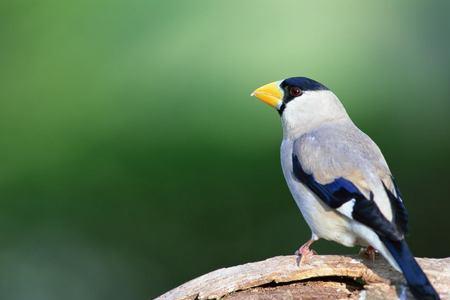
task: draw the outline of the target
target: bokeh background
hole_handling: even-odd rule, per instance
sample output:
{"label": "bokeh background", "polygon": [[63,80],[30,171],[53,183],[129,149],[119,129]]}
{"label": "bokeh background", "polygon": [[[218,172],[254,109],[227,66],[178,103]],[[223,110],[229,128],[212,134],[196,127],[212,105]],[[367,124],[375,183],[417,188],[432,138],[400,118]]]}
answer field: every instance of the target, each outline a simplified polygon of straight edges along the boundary
{"label": "bokeh background", "polygon": [[[410,215],[411,233],[408,239],[417,256],[444,257],[450,254],[449,230],[450,188],[450,25],[448,1],[286,1],[50,1],[4,1],[0,6],[0,299],[21,299],[150,299],[200,274],[219,268],[292,252],[311,235],[285,185],[279,164],[280,124],[277,112],[248,95],[255,88],[270,81],[301,75],[317,79],[332,89],[344,103],[355,122],[376,141],[383,151],[401,187]],[[319,253],[356,253],[358,249],[346,248],[322,240],[314,246]]]}

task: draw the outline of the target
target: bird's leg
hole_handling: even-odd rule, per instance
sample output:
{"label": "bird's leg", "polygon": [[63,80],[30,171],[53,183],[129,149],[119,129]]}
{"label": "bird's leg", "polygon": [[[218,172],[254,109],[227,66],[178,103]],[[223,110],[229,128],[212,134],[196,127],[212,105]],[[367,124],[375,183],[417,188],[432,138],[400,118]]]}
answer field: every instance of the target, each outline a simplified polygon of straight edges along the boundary
{"label": "bird's leg", "polygon": [[363,255],[368,258],[374,262],[377,254],[378,254],[378,251],[376,249],[369,245],[367,248],[361,248],[360,253],[362,255]]}
{"label": "bird's leg", "polygon": [[310,258],[312,256],[317,254],[314,250],[310,249],[310,245],[311,246],[313,242],[317,240],[317,237],[313,236],[313,237],[300,247],[295,253],[296,256],[297,254],[297,259],[296,259],[298,267],[299,265],[300,267],[302,263],[306,261],[306,259]]}

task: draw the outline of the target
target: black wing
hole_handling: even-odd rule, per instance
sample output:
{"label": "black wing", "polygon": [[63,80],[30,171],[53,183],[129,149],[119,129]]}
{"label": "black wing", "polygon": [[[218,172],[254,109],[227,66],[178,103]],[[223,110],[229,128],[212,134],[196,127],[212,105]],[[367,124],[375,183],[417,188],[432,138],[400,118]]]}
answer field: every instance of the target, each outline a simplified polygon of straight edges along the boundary
{"label": "black wing", "polygon": [[394,213],[394,221],[400,231],[405,235],[408,231],[408,213],[404,205],[402,200],[402,196],[395,180],[393,177],[391,177],[397,197],[388,189],[384,183],[383,184],[385,190],[390,200]]}
{"label": "black wing", "polygon": [[[305,185],[319,197],[325,204],[334,209],[338,208],[347,202],[354,199],[355,203],[353,207],[352,218],[369,227],[377,233],[380,237],[384,237],[396,241],[403,239],[403,230],[398,230],[405,228],[402,226],[397,226],[397,224],[392,223],[383,215],[373,199],[372,191],[368,200],[352,182],[342,177],[337,178],[333,182],[326,184],[321,184],[315,180],[314,175],[306,173],[302,167],[297,155],[293,154],[292,157],[294,177],[299,181]],[[398,209],[393,205],[395,212],[396,219],[401,220],[400,224],[404,224],[404,211]],[[403,204],[395,197],[396,205],[400,205],[404,208]]]}

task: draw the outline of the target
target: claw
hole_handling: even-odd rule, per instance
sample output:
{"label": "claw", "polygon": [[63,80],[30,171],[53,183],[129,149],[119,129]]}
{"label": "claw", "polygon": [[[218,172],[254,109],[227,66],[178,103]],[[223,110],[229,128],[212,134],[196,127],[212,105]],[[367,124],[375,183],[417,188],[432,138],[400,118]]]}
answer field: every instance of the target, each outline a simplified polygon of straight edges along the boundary
{"label": "claw", "polygon": [[377,255],[378,255],[378,251],[376,249],[369,245],[367,248],[361,248],[360,253],[360,255],[364,256],[369,259],[373,262],[374,262]]}
{"label": "claw", "polygon": [[313,255],[317,255],[316,251],[310,249],[311,244],[315,241],[312,239],[308,241],[298,249],[295,253],[296,257],[297,256],[296,260],[297,266],[299,266],[300,267],[302,263],[303,263],[308,259],[312,257]]}

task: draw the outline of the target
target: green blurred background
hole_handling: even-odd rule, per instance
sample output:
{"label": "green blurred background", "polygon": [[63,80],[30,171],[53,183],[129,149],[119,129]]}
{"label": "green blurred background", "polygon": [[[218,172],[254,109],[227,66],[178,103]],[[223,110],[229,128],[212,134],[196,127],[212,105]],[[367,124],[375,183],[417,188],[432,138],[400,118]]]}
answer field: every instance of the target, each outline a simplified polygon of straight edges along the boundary
{"label": "green blurred background", "polygon": [[[450,1],[428,1],[309,1],[9,1],[0,1],[0,200],[0,299],[148,299],[206,272],[219,268],[292,252],[311,235],[285,185],[279,164],[280,122],[276,112],[248,95],[255,88],[270,81],[301,75],[314,78],[328,86],[340,97],[355,122],[379,144],[398,180],[410,213],[411,233],[408,241],[417,256],[443,257],[449,255],[450,131]],[[314,246],[319,253],[356,253],[357,249],[345,248],[323,240]]]}

